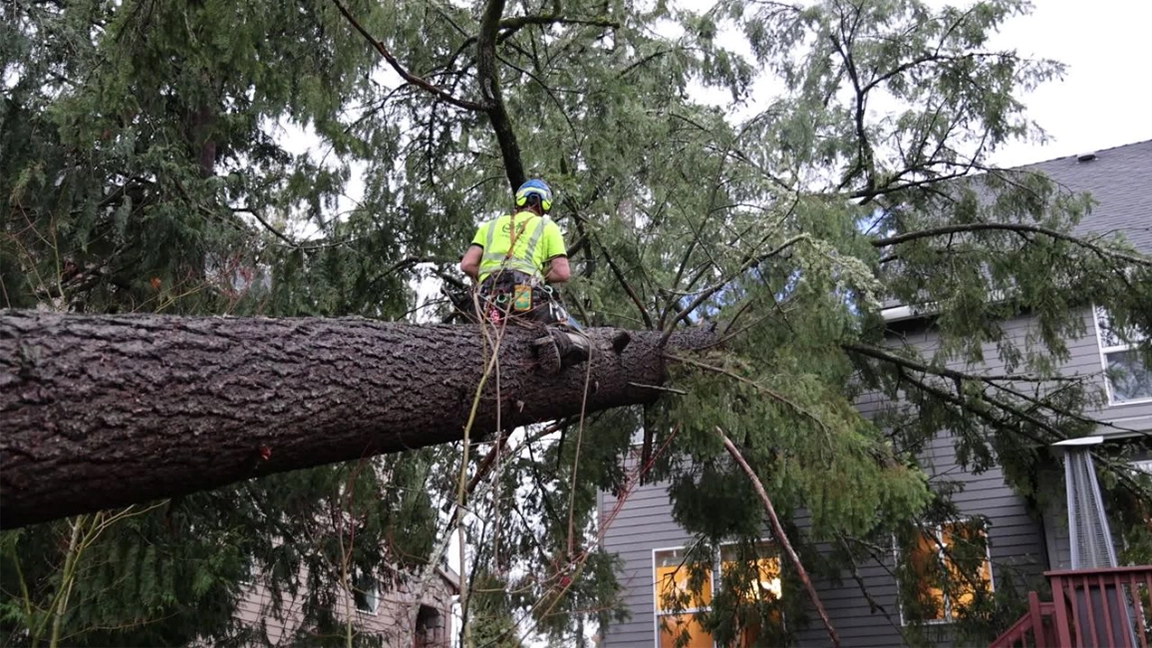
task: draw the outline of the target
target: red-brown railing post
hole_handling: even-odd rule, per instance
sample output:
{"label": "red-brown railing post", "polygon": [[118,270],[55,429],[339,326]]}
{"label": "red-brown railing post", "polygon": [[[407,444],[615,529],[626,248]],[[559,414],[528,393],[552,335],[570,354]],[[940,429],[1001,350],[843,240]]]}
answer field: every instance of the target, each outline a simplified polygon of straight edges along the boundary
{"label": "red-brown railing post", "polygon": [[[1033,592],[1028,592],[1028,614],[1032,619],[1032,635],[1036,642],[1036,648],[1048,648],[1048,639],[1044,631],[1044,616],[1040,612],[1040,595]],[[1029,646],[1025,643],[1025,648]]]}
{"label": "red-brown railing post", "polygon": [[1152,604],[1152,564],[1126,567],[1050,571],[1044,573],[1051,585],[1053,602],[1043,602],[1035,592],[1028,592],[1029,610],[991,644],[993,648],[1025,647],[1031,645],[1060,648],[1092,647],[1152,648],[1152,627],[1149,623]]}
{"label": "red-brown railing post", "polygon": [[[1141,648],[1149,648],[1150,635],[1152,631],[1145,623],[1146,614],[1152,611],[1146,604],[1142,594],[1149,596],[1149,604],[1152,604],[1152,569],[1144,572],[1143,579],[1138,580],[1138,575],[1135,571],[1129,575],[1129,585],[1132,593],[1133,609]],[[1141,583],[1144,587],[1143,594],[1141,590]]]}
{"label": "red-brown railing post", "polygon": [[1063,580],[1059,575],[1051,575],[1050,580],[1053,596],[1054,610],[1056,618],[1056,630],[1059,647],[1072,647],[1071,628],[1071,620],[1069,619],[1067,602],[1064,595]]}

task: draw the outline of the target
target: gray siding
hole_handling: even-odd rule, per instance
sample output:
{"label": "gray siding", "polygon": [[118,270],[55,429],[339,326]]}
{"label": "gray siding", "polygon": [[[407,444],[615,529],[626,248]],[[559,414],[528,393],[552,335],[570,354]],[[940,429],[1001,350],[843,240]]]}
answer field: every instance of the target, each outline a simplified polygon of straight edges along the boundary
{"label": "gray siding", "polygon": [[[665,484],[654,484],[638,488],[627,498],[603,537],[604,547],[625,561],[619,578],[627,590],[626,601],[633,615],[630,621],[610,625],[605,634],[604,647],[655,646],[653,549],[683,546],[693,540],[672,520]],[[1046,567],[1043,533],[1040,522],[1029,515],[1025,501],[1006,487],[998,468],[976,475],[959,470],[951,460],[950,440],[942,438],[933,442],[926,454],[942,479],[964,483],[964,490],[954,497],[965,514],[986,516],[990,519],[989,540],[995,584],[1010,576],[1019,584],[1021,578],[1037,579]],[[903,644],[901,621],[896,599],[896,583],[891,573],[895,558],[889,553],[881,561],[862,562],[858,572],[878,608],[875,612],[850,573],[843,574],[841,586],[819,581],[815,585],[845,647],[883,647]],[[827,637],[814,612],[810,613],[811,624],[799,634],[797,646],[827,645]],[[610,512],[616,504],[614,497],[603,495],[602,513]],[[802,591],[786,591],[784,596],[805,596]],[[797,521],[803,527],[806,520]]]}
{"label": "gray siding", "polygon": [[[1029,514],[1025,500],[1006,487],[1000,469],[992,469],[978,475],[963,471],[954,463],[950,439],[941,437],[933,441],[924,453],[924,459],[934,467],[935,480],[961,483],[964,489],[953,496],[962,514],[987,517],[990,523],[988,534],[994,586],[1000,586],[1010,577],[1019,589],[1025,589],[1024,582],[1037,581],[1046,567],[1043,530],[1039,521]],[[860,570],[861,579],[883,611],[873,611],[850,574],[844,574],[842,587],[833,587],[827,583],[818,584],[818,589],[823,602],[846,647],[883,647],[903,644],[895,580],[891,573],[895,560],[894,555],[886,555],[883,560],[862,564]],[[797,641],[800,646],[823,645],[828,641],[817,618],[812,622]],[[793,596],[802,596],[802,592],[793,592]]]}
{"label": "gray siding", "polygon": [[[656,646],[654,607],[655,582],[653,564],[653,550],[683,546],[691,541],[691,537],[672,520],[666,484],[649,484],[636,487],[624,500],[617,515],[604,534],[603,545],[607,551],[617,553],[624,563],[618,578],[627,591],[625,601],[633,615],[630,621],[609,625],[603,646],[651,647]],[[602,494],[601,519],[605,519],[617,505],[617,499],[608,494]]]}
{"label": "gray siding", "polygon": [[[1059,368],[1063,376],[1089,376],[1096,386],[1103,389],[1105,385],[1104,366],[1094,316],[1090,309],[1084,309],[1082,316],[1085,328],[1083,336],[1066,340],[1069,357]],[[1119,404],[1106,404],[1098,408],[1087,408],[1083,414],[1102,422],[1096,433],[1103,435],[1123,437],[1152,429],[1152,399]],[[1003,364],[999,358],[994,345],[984,344],[982,348],[984,359],[983,365],[967,365],[956,362],[948,362],[950,368],[976,373],[997,373],[1003,371]],[[937,338],[934,332],[921,328],[901,331],[901,343],[914,346],[927,356],[937,349]],[[1022,341],[1034,333],[1034,322],[1028,317],[1018,317],[1004,323],[1003,327],[1012,340]],[[886,404],[864,400],[860,408],[865,414]]]}
{"label": "gray siding", "polygon": [[[1060,466],[1040,477],[1044,494],[1040,512],[1030,510],[1026,501],[1008,488],[998,467],[975,475],[957,466],[950,439],[945,435],[931,441],[921,456],[936,481],[952,481],[964,487],[953,497],[964,514],[985,516],[990,522],[989,541],[995,587],[1002,587],[1010,577],[1019,591],[1028,591],[1028,580],[1038,581],[1045,570],[1068,565],[1068,535]],[[1152,253],[1152,193],[1141,189],[1152,186],[1152,145],[1150,141],[1098,152],[1097,159],[1082,163],[1073,158],[1061,158],[1028,167],[1042,171],[1073,191],[1091,191],[1099,206],[1077,229],[1077,233],[1121,233],[1142,252]],[[621,581],[628,589],[626,600],[634,616],[631,621],[607,628],[604,646],[655,646],[652,550],[685,545],[692,540],[672,520],[664,484],[640,487],[628,498],[605,533],[603,545],[624,560]],[[859,565],[859,575],[881,610],[873,610],[850,573],[841,574],[843,584],[815,583],[845,646],[888,646],[904,644],[892,569],[893,555]],[[1105,422],[1098,433],[1108,436],[1124,436],[1132,431],[1152,430],[1152,402],[1105,406],[1087,414]],[[1103,387],[1103,365],[1092,313],[1085,312],[1086,335],[1068,342],[1070,357],[1061,369],[1066,374],[1091,376]],[[907,322],[900,341],[930,353],[937,347],[934,333]],[[799,646],[827,646],[828,640],[814,613],[812,624],[799,635]],[[1003,367],[993,346],[985,345],[985,364],[974,368],[951,362],[951,368],[998,373]],[[1003,324],[1016,340],[1025,340],[1033,323],[1023,316]],[[893,404],[874,396],[857,403],[866,416]],[[601,510],[604,515],[617,503],[611,496],[603,495]],[[804,596],[803,592],[785,592],[785,596]]]}
{"label": "gray siding", "polygon": [[[1011,578],[1020,590],[1039,579],[1047,564],[1047,550],[1041,519],[1029,513],[1026,501],[1006,487],[999,467],[975,475],[956,465],[951,438],[944,435],[929,442],[921,458],[936,482],[953,482],[963,487],[954,497],[963,514],[984,516],[990,521],[989,538],[994,584]],[[604,646],[654,646],[652,550],[683,545],[692,539],[672,521],[665,485],[656,484],[638,488],[628,497],[603,537],[606,550],[616,552],[625,563],[620,577],[628,592],[626,601],[634,617],[628,622],[609,626]],[[880,559],[861,563],[858,573],[877,607],[875,611],[850,573],[841,574],[843,584],[817,583],[818,591],[845,646],[888,646],[904,644],[895,580],[891,573],[895,558],[888,553]],[[1099,374],[1100,360],[1094,330],[1089,328],[1089,335],[1069,343],[1071,356],[1064,370],[1071,372]],[[906,331],[901,340],[931,355],[938,341],[932,331]],[[824,645],[828,640],[814,612],[811,623],[798,637],[799,646]],[[893,404],[876,395],[862,398],[857,407],[867,416]],[[1032,323],[1025,317],[1005,323],[1010,334],[1022,340]],[[1001,369],[995,348],[989,345],[985,350],[985,370],[995,372]],[[615,506],[615,499],[605,494],[601,503],[604,514]],[[973,369],[960,363],[950,363],[954,369]],[[785,596],[804,596],[803,592],[786,592]],[[803,529],[805,520],[797,520]]]}
{"label": "gray siding", "polygon": [[[1098,151],[1095,160],[1080,162],[1073,156],[1042,162],[1025,168],[1043,172],[1064,187],[1077,192],[1089,192],[1097,204],[1092,211],[1074,230],[1077,235],[1122,236],[1139,251],[1145,254],[1152,254],[1152,193],[1146,189],[1152,186],[1152,140]],[[1097,414],[1102,419],[1123,428],[1152,430],[1152,402],[1107,406]],[[1071,366],[1091,372],[1100,372],[1102,368],[1097,345],[1095,360],[1086,353],[1072,360]],[[1094,327],[1090,324],[1088,328],[1088,343],[1097,344]],[[1112,435],[1120,432],[1112,428],[1101,428],[1101,434]]]}

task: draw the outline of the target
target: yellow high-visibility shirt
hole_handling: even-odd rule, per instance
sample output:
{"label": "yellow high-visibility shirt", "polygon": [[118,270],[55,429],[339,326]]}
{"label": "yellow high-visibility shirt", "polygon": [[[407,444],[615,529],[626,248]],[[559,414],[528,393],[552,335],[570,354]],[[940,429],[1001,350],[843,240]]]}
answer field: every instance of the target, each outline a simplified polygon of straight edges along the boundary
{"label": "yellow high-visibility shirt", "polygon": [[[539,216],[530,211],[522,211],[512,215],[504,215],[481,225],[471,243],[484,249],[479,271],[480,282],[501,268],[519,271],[543,279],[545,274],[545,264],[551,259],[558,256],[566,256],[567,252],[560,228],[546,216]],[[516,227],[515,247],[511,255],[507,254],[512,244],[512,222]]]}

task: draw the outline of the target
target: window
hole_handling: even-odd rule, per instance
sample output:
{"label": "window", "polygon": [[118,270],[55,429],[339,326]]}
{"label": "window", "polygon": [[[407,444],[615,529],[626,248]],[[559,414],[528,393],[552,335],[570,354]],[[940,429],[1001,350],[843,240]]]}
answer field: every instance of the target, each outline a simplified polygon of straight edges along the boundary
{"label": "window", "polygon": [[[687,634],[687,648],[712,648],[712,636],[700,626],[697,619],[699,612],[706,611],[711,603],[712,574],[702,567],[689,561],[688,552],[682,548],[655,552],[656,618],[660,648],[672,648],[677,645],[677,640]],[[693,593],[694,579],[699,579],[699,593]]]}
{"label": "window", "polygon": [[1107,389],[1111,404],[1117,404],[1152,399],[1152,373],[1143,361],[1137,348],[1143,337],[1137,330],[1124,330],[1116,326],[1111,315],[1107,310],[1097,307],[1094,312],[1103,366],[1105,370]]}
{"label": "window", "polygon": [[376,614],[378,609],[379,601],[379,588],[375,578],[370,575],[364,574],[358,574],[353,580],[353,597],[357,610],[367,614]]}
{"label": "window", "polygon": [[250,555],[245,558],[240,570],[240,574],[239,583],[243,585],[251,585],[255,583],[257,572],[257,566],[254,558]]}
{"label": "window", "polygon": [[905,603],[902,607],[903,620],[949,623],[963,616],[965,612],[976,600],[978,595],[985,596],[993,591],[991,564],[987,544],[986,533],[982,525],[974,520],[948,523],[919,532],[911,547],[907,549],[911,580],[904,585]]}
{"label": "window", "polygon": [[[737,593],[741,600],[750,602],[779,600],[782,595],[779,558],[773,544],[761,543],[756,546],[758,558],[751,562],[739,559],[735,546],[723,546],[712,562],[719,568],[712,568],[694,561],[686,549],[657,550],[654,555],[656,630],[659,648],[674,648],[680,640],[688,648],[714,648],[713,636],[700,624],[700,614],[710,609],[714,588],[725,582],[732,582],[734,574],[745,586]],[[738,646],[752,646],[759,634],[760,626],[753,624],[740,630]],[[751,568],[753,574],[744,573]]]}
{"label": "window", "polygon": [[449,642],[442,614],[439,610],[427,605],[420,605],[417,616],[413,648],[439,648],[447,646]]}

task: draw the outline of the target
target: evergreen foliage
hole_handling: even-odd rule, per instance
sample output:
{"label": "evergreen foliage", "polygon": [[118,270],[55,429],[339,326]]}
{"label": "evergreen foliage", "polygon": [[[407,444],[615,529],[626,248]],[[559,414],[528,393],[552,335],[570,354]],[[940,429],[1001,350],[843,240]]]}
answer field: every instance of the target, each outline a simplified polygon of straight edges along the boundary
{"label": "evergreen foliage", "polygon": [[[566,229],[575,272],[566,298],[582,322],[635,328],[716,325],[728,344],[707,356],[684,359],[673,395],[646,412],[621,410],[566,423],[563,444],[532,430],[514,441],[468,504],[471,645],[510,646],[532,631],[562,642],[581,641],[586,624],[624,619],[612,557],[597,548],[597,492],[624,494],[637,479],[667,479],[677,521],[700,538],[701,570],[724,542],[751,543],[765,534],[761,506],[714,432],[723,428],[757,470],[810,570],[837,579],[928,528],[959,519],[950,483],[931,476],[917,454],[935,439],[950,438],[961,461],[974,472],[1001,465],[1011,485],[1042,509],[1037,475],[1055,465],[1044,446],[1096,426],[1083,412],[1102,399],[1098,381],[1060,376],[1068,336],[1085,334],[1088,300],[1110,310],[1119,329],[1152,333],[1152,260],[1115,237],[1080,238],[1072,232],[1093,204],[1036,173],[990,168],[987,157],[1010,140],[1043,137],[1024,112],[1021,93],[1062,73],[1061,64],[988,49],[988,39],[1005,19],[1030,9],[1022,0],[991,0],[937,9],[917,0],[819,0],[801,5],[724,0],[697,12],[663,1],[396,3],[46,0],[0,4],[0,298],[4,307],[90,312],[413,317],[419,279],[462,285],[453,267],[478,222],[509,208],[509,186],[525,175],[543,175],[560,194],[554,216]],[[339,588],[358,573],[388,574],[393,587],[437,564],[460,483],[460,448],[439,448],[269,477],[175,501],[5,532],[0,543],[0,628],[10,645],[243,645],[268,641],[262,630],[236,622],[237,599],[254,573],[282,602],[302,596],[304,622],[292,644],[381,644],[381,637],[346,634]],[[804,622],[801,596],[762,605],[719,595],[705,625],[724,641],[757,617],[765,629]],[[1008,578],[954,625],[983,642],[1015,620],[1030,584]],[[878,309],[889,299],[932,308],[933,351],[891,345]],[[1110,498],[1146,504],[1149,481],[1120,468],[1132,445],[1099,457]],[[1132,506],[1118,527],[1134,560],[1149,560],[1149,530]],[[650,467],[623,460],[641,428],[653,452]],[[1003,323],[1028,314],[1039,324],[1026,341],[1010,337]],[[931,640],[932,628],[910,625],[908,641]],[[448,306],[434,302],[420,317],[448,317]],[[980,555],[978,543],[958,551],[957,565]],[[993,358],[1005,365],[1000,377],[978,369]],[[368,43],[342,10],[380,44]]]}

